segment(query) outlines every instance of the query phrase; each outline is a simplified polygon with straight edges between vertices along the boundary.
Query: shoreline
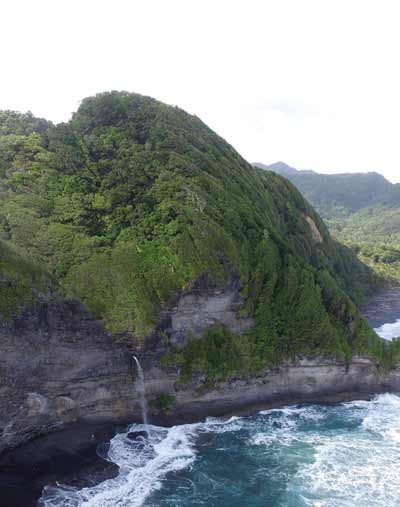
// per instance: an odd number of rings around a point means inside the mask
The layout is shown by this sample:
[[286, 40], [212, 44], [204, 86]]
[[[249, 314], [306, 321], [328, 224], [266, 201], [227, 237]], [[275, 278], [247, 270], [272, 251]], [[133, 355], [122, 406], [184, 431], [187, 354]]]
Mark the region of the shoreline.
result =
[[[1, 497], [7, 507], [36, 507], [44, 486], [56, 482], [60, 482], [79, 487], [91, 486], [118, 475], [118, 467], [98, 456], [96, 451], [99, 445], [106, 445], [114, 435], [137, 421], [132, 421], [125, 424], [116, 424], [111, 421], [97, 424], [83, 421], [70, 424], [62, 430], [35, 439], [0, 456], [0, 487]], [[237, 407], [230, 410], [221, 410], [220, 414], [205, 413], [200, 416], [180, 415], [157, 417], [150, 417], [150, 424], [168, 427], [183, 424], [189, 424], [203, 421], [208, 417], [217, 417], [228, 419], [233, 416], [246, 417], [261, 411], [296, 405], [328, 405], [360, 400], [370, 400], [380, 394], [389, 393], [396, 394], [396, 390], [385, 389], [382, 385], [382, 389], [334, 393], [324, 393], [307, 396], [288, 397], [261, 403], [254, 403]]]

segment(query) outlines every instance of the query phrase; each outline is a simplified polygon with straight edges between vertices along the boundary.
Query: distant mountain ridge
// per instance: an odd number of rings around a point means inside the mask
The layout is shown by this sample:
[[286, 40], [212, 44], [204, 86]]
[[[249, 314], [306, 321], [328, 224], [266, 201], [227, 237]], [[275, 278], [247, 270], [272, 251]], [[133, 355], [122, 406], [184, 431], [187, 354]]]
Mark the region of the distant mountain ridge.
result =
[[263, 169], [272, 171], [285, 176], [288, 175], [297, 175], [298, 173], [305, 174], [317, 174], [311, 170], [300, 170], [296, 169], [281, 161], [276, 162], [270, 165], [266, 165], [261, 163], [252, 164]]
[[321, 174], [311, 170], [298, 170], [282, 162], [278, 162], [270, 165], [256, 163], [252, 165], [275, 172], [289, 179], [316, 208], [327, 223], [333, 233], [341, 239], [347, 239], [370, 242], [400, 242], [400, 184], [393, 184], [382, 175], [376, 172], [328, 174]]

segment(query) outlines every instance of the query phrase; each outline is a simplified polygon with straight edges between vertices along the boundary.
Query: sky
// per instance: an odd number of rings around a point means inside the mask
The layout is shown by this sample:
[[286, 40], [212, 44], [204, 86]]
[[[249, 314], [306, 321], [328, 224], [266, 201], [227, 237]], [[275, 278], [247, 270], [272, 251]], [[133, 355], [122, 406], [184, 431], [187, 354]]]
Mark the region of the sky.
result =
[[125, 90], [152, 96], [170, 104], [177, 105], [200, 118], [236, 148], [248, 161], [268, 164], [280, 160], [300, 169], [313, 169], [321, 172], [378, 171], [394, 182], [400, 182], [399, 124], [400, 120], [400, 29], [400, 2], [394, 0], [145, 0], [0, 0], [0, 44], [1, 50], [0, 109], [29, 110], [36, 115], [58, 122], [67, 120], [84, 97], [108, 90]]

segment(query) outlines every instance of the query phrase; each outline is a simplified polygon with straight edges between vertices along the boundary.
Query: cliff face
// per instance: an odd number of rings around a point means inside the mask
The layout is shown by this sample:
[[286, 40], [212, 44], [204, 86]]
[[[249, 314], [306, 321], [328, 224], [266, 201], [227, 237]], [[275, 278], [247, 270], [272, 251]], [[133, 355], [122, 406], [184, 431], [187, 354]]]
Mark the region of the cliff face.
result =
[[[132, 360], [133, 351], [140, 356], [141, 345], [130, 336], [115, 337], [78, 302], [56, 299], [49, 302], [37, 302], [35, 306], [25, 310], [11, 322], [0, 322], [0, 376], [2, 380], [0, 388], [0, 452], [17, 446], [38, 436], [63, 429], [70, 423], [81, 421], [100, 423], [126, 423], [141, 419], [139, 396], [135, 386], [136, 370]], [[221, 290], [215, 287], [199, 288], [181, 296], [165, 316], [164, 332], [168, 333], [173, 343], [182, 348], [190, 334], [199, 337], [212, 324], [219, 322], [240, 333], [252, 324], [251, 319], [237, 318], [237, 311], [243, 303], [233, 282]], [[166, 393], [175, 394], [174, 384], [179, 378], [179, 370], [161, 368], [158, 361], [167, 348], [158, 334], [143, 357], [146, 378], [152, 379], [148, 386], [150, 400]], [[187, 410], [188, 418], [193, 409], [190, 405]]]
[[12, 323], [3, 323], [0, 328], [0, 378], [0, 451], [20, 444], [42, 434], [61, 429], [68, 423], [83, 419], [96, 421], [107, 420], [119, 421], [133, 418], [133, 393], [131, 364], [125, 346], [119, 344], [77, 303], [60, 300], [48, 304], [39, 302], [33, 309], [24, 312]]
[[342, 362], [324, 358], [303, 359], [284, 364], [278, 368], [266, 370], [255, 377], [244, 379], [234, 379], [219, 384], [205, 393], [199, 387], [200, 383], [196, 380], [186, 386], [176, 388], [176, 375], [172, 372], [166, 373], [154, 365], [147, 370], [147, 391], [150, 396], [157, 396], [166, 391], [175, 392], [176, 400], [171, 412], [176, 417], [188, 421], [208, 415], [220, 415], [237, 413], [242, 410], [273, 405], [307, 402], [326, 402], [360, 398], [382, 392], [391, 391], [399, 392], [400, 386], [400, 374], [380, 375], [374, 363], [369, 358], [355, 357], [349, 365]]
[[209, 283], [207, 279], [200, 280], [192, 289], [181, 294], [174, 305], [168, 309], [165, 316], [164, 331], [168, 337], [168, 346], [175, 346], [180, 349], [186, 345], [188, 337], [200, 339], [206, 330], [217, 323], [224, 326], [232, 332], [241, 335], [251, 328], [254, 324], [254, 320], [249, 316], [239, 317], [240, 311], [244, 305], [244, 301], [239, 292], [238, 280], [233, 277], [224, 284], [218, 286]]
[[[63, 429], [75, 422], [102, 423], [120, 423], [140, 421], [139, 394], [134, 383], [136, 372], [132, 363], [132, 353], [135, 348], [124, 339], [113, 336], [78, 303], [57, 300], [49, 303], [37, 303], [35, 307], [24, 312], [11, 323], [3, 323], [0, 329], [0, 369], [2, 382], [0, 389], [0, 452], [13, 448], [38, 436]], [[152, 347], [137, 352], [145, 372], [147, 397], [151, 407], [151, 416], [155, 422], [172, 423], [192, 420], [210, 415], [219, 415], [254, 406], [301, 401], [336, 399], [361, 396], [386, 390], [400, 390], [400, 373], [396, 371], [383, 377], [372, 360], [356, 356], [350, 364], [320, 357], [283, 363], [279, 368], [268, 368], [248, 378], [231, 378], [204, 389], [205, 376], [200, 372], [183, 382], [181, 367], [162, 366], [160, 359], [166, 351], [165, 339], [155, 338]], [[170, 326], [163, 330], [175, 339], [175, 346], [184, 347], [190, 333], [198, 332], [196, 340], [202, 340], [199, 336], [211, 323], [218, 319], [233, 330], [242, 330], [250, 323], [237, 317], [240, 297], [233, 284], [221, 289], [198, 290], [191, 294], [184, 294], [173, 308], [167, 320]], [[167, 406], [158, 404], [167, 395], [170, 401]]]

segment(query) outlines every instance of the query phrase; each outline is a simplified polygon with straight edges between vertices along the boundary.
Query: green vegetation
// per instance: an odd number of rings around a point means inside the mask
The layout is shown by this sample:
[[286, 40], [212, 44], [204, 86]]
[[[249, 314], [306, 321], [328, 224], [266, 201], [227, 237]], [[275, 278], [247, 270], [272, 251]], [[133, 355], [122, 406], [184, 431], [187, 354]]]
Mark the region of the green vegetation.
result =
[[35, 300], [39, 292], [46, 295], [50, 288], [51, 282], [47, 274], [37, 266], [23, 258], [16, 248], [0, 240], [0, 318], [6, 320], [10, 319], [19, 306], [32, 304]]
[[[205, 372], [204, 386], [211, 386], [216, 382], [237, 376], [246, 376], [261, 372], [267, 365], [276, 366], [284, 359], [294, 359], [300, 356], [330, 356], [349, 362], [354, 354], [369, 355], [386, 366], [391, 366], [391, 346], [378, 339], [373, 331], [365, 321], [349, 298], [337, 285], [328, 270], [322, 270], [316, 277], [314, 271], [307, 266], [297, 265], [295, 259], [290, 257], [286, 266], [270, 265], [270, 272], [264, 273], [267, 281], [262, 288], [255, 315], [257, 325], [243, 336], [234, 335], [226, 327], [216, 325], [206, 331], [201, 339], [192, 338], [183, 350], [177, 350], [164, 356], [161, 363], [167, 366], [179, 366], [181, 370], [181, 382], [187, 382], [198, 372]], [[264, 251], [263, 256], [267, 264], [275, 258]]]
[[346, 217], [338, 218], [334, 216], [325, 220], [332, 233], [339, 239], [344, 242], [351, 239], [353, 242], [366, 243], [364, 242], [391, 245], [400, 243], [400, 196], [398, 197], [399, 204], [390, 206], [379, 205], [362, 209]]
[[291, 181], [315, 207], [324, 219], [332, 235], [336, 237], [358, 255], [360, 260], [372, 268], [379, 277], [397, 284], [400, 280], [400, 260], [398, 254], [400, 250], [400, 184], [392, 184], [382, 176], [376, 173], [344, 174], [326, 175], [316, 173], [312, 171], [298, 171], [281, 162], [269, 166], [256, 165], [283, 175]]
[[175, 402], [175, 396], [168, 393], [162, 393], [156, 398], [152, 400], [150, 400], [149, 404], [149, 408], [154, 412], [160, 412], [165, 413], [170, 411], [173, 406]]
[[320, 174], [313, 171], [299, 171], [281, 162], [267, 166], [260, 164], [256, 165], [283, 175], [294, 184], [318, 211], [327, 224], [332, 234], [342, 241], [377, 243], [400, 243], [400, 184], [395, 185], [386, 180], [382, 175], [376, 173]]
[[237, 336], [220, 327], [211, 328], [201, 340], [191, 340], [183, 351], [170, 350], [164, 359], [165, 366], [180, 363], [187, 378], [198, 370], [206, 372], [206, 383], [260, 369], [290, 356], [323, 354], [348, 359], [355, 353], [366, 353], [383, 362], [386, 355], [383, 343], [364, 321], [352, 300], [360, 301], [374, 279], [371, 270], [359, 261], [349, 249], [332, 240], [323, 222], [292, 184], [277, 174], [253, 168], [240, 157], [235, 150], [195, 117], [150, 98], [124, 92], [112, 92], [85, 99], [69, 123], [55, 126], [27, 115], [5, 112], [0, 115], [0, 143], [3, 148], [0, 164], [0, 238], [14, 244], [51, 274], [64, 294], [81, 300], [115, 333], [129, 332], [143, 340], [158, 327], [161, 310], [171, 303], [180, 291], [188, 290], [202, 277], [219, 286], [233, 277], [238, 277], [245, 304], [242, 312], [253, 317], [255, 325], [244, 337]]
[[391, 244], [393, 245], [370, 243], [361, 243], [359, 244], [347, 241], [346, 244], [359, 258], [362, 262], [369, 266], [383, 279], [397, 285], [400, 279], [400, 244]]

